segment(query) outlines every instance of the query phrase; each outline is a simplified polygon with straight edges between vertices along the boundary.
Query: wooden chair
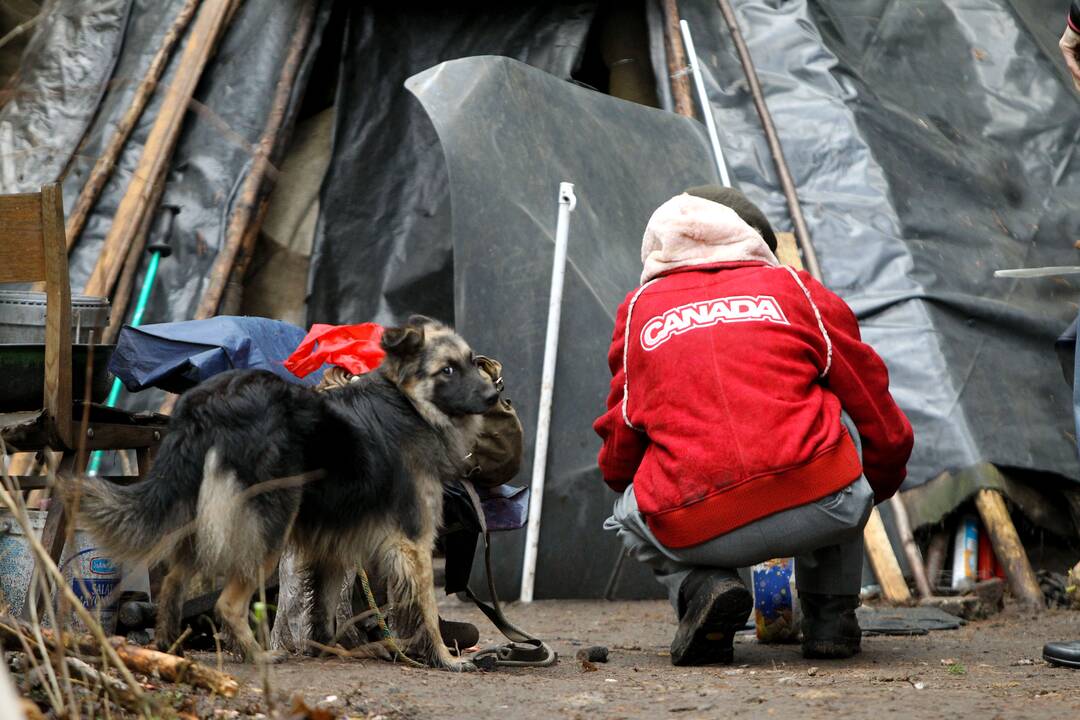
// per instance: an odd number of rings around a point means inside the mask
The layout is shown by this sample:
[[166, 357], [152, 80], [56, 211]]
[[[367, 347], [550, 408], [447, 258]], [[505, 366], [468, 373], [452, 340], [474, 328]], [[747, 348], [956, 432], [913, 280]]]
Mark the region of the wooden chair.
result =
[[[43, 396], [41, 409], [0, 414], [0, 436], [6, 453], [33, 452], [43, 457], [46, 450], [61, 454], [60, 471], [81, 472], [75, 465], [76, 455], [96, 450], [136, 450], [139, 478], [145, 474], [165, 430], [167, 417], [153, 414], [134, 414], [96, 404], [87, 405], [72, 398], [72, 313], [61, 189], [58, 184], [43, 186], [39, 193], [0, 195], [0, 284], [44, 281], [46, 300]], [[66, 534], [64, 511], [60, 498], [52, 497], [41, 539], [55, 561], [59, 560]], [[46, 476], [20, 476], [13, 478], [21, 490], [46, 488]]]

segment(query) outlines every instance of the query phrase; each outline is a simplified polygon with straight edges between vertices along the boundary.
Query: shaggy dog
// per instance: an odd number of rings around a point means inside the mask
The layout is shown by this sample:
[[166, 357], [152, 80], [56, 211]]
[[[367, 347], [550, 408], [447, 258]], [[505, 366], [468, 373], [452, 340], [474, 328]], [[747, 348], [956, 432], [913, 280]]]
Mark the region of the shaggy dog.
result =
[[387, 582], [392, 624], [411, 654], [433, 666], [464, 671], [474, 666], [451, 657], [440, 637], [430, 558], [442, 513], [443, 481], [458, 476], [478, 431], [481, 415], [499, 399], [491, 378], [479, 371], [471, 347], [448, 327], [428, 318], [413, 316], [404, 327], [386, 329], [382, 342], [387, 357], [379, 368], [331, 394], [289, 383], [270, 372], [245, 370], [223, 373], [187, 392], [180, 401], [146, 481], [124, 487], [93, 477], [64, 483], [65, 492], [85, 526], [120, 559], [150, 562], [166, 560], [169, 570], [161, 589], [156, 635], [158, 647], [168, 648], [179, 635], [184, 588], [195, 573], [227, 579], [215, 608], [247, 660], [252, 661], [261, 650], [248, 624], [248, 606], [260, 582], [271, 575], [286, 544], [293, 543], [302, 561], [309, 637], [320, 645], [333, 642], [336, 605], [346, 571], [358, 563]]

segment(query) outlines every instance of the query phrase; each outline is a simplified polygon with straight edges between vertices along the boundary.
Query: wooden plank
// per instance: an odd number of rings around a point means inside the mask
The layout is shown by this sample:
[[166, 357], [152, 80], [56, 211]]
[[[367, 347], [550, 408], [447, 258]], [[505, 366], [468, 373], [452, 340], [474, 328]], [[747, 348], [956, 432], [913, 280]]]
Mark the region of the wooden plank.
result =
[[45, 338], [44, 406], [51, 425], [49, 429], [62, 445], [55, 449], [71, 448], [72, 381], [71, 338], [72, 319], [71, 314], [71, 299], [66, 246], [64, 235], [63, 203], [60, 184], [43, 186], [41, 193], [41, 212], [45, 258], [45, 275], [47, 300]]
[[800, 270], [804, 269], [799, 251], [797, 242], [794, 234], [790, 232], [775, 232], [777, 243], [777, 248], [775, 255], [782, 264], [791, 266]]
[[687, 60], [679, 23], [680, 16], [676, 0], [663, 0], [663, 8], [665, 27], [665, 44], [668, 72], [675, 113], [694, 118], [694, 105], [691, 94]]
[[1045, 604], [1042, 592], [1001, 494], [997, 490], [983, 489], [976, 494], [975, 502], [996, 555], [1003, 567], [1012, 593], [1019, 601], [1033, 610], [1045, 608]]
[[131, 103], [116, 126], [105, 150], [97, 159], [77, 199], [67, 223], [67, 247], [69, 251], [80, 235], [91, 210], [112, 173], [121, 152], [154, 92], [175, 47], [194, 15], [200, 0], [186, 0], [163, 39], [135, 93]]
[[891, 545], [878, 509], [875, 506], [864, 529], [864, 542], [868, 559], [880, 586], [885, 600], [896, 605], [906, 605], [912, 603], [912, 598]]
[[45, 279], [45, 258], [42, 242], [42, 224], [41, 197], [39, 193], [0, 195], [0, 283], [32, 282]]
[[[76, 445], [85, 442], [85, 450], [105, 450], [134, 449], [153, 446], [159, 443], [163, 435], [163, 428], [158, 428], [118, 423], [90, 423], [84, 440], [80, 438]], [[73, 423], [73, 431], [77, 433], [80, 429], [80, 423]]]
[[110, 296], [133, 238], [140, 227], [148, 207], [151, 194], [166, 172], [183, 124], [183, 120], [202, 74], [229, 16], [235, 0], [204, 0], [191, 30], [172, 83], [167, 92], [130, 182], [118, 208], [94, 269], [84, 289], [85, 295]]

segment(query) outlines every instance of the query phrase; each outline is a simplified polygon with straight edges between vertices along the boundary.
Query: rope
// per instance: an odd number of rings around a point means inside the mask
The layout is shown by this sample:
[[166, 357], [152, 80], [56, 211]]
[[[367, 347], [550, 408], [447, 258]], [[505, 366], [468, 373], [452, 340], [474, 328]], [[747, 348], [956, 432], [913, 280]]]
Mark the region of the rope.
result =
[[394, 656], [395, 660], [399, 659], [411, 667], [425, 668], [425, 665], [414, 660], [403, 653], [397, 644], [393, 634], [387, 624], [384, 616], [379, 608], [372, 592], [366, 572], [362, 567], [358, 566], [357, 568], [365, 596], [369, 604], [369, 609], [374, 612], [384, 642]]

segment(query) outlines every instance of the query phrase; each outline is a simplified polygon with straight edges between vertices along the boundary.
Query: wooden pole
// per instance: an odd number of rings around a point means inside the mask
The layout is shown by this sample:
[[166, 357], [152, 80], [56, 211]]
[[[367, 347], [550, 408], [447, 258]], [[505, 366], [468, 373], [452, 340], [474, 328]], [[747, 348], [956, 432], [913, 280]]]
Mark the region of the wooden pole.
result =
[[228, 224], [224, 241], [209, 274], [209, 280], [194, 318], [203, 319], [216, 315], [227, 282], [230, 278], [235, 261], [253, 218], [262, 216], [256, 212], [260, 193], [269, 175], [272, 182], [276, 173], [271, 160], [286, 113], [304, 51], [309, 41], [314, 18], [314, 3], [304, 2], [297, 23], [297, 29], [288, 51], [276, 89], [265, 128], [255, 151], [250, 170], [245, 180]]
[[889, 500], [900, 539], [921, 599], [933, 597], [933, 590], [929, 581], [921, 552], [915, 540], [911, 526], [909, 516], [902, 496], [898, 493]]
[[108, 345], [114, 343], [123, 324], [133, 292], [134, 282], [144, 254], [147, 239], [163, 194], [165, 184], [161, 181], [154, 190], [146, 213], [138, 231], [133, 238], [111, 302], [109, 323], [104, 332], [102, 343]]
[[242, 307], [244, 291], [244, 281], [255, 251], [261, 228], [269, 208], [270, 197], [266, 194], [261, 201], [258, 209], [241, 242], [240, 247], [225, 288], [219, 309], [222, 314], [231, 315], [240, 314]]
[[183, 124], [183, 120], [206, 65], [226, 24], [232, 5], [240, 0], [204, 0], [192, 27], [175, 76], [152, 128], [135, 171], [118, 208], [101, 250], [97, 263], [84, 289], [84, 294], [96, 296], [110, 296], [134, 237], [143, 222], [153, 190], [164, 177]]
[[694, 117], [693, 103], [688, 74], [688, 64], [679, 26], [680, 16], [676, 0], [663, 0], [663, 8], [665, 28], [665, 45], [667, 52], [667, 64], [675, 112], [686, 117]]
[[81, 191], [68, 219], [66, 231], [68, 252], [72, 248], [81, 233], [89, 214], [112, 173], [121, 152], [154, 92], [176, 45], [195, 13], [201, 0], [186, 0], [164, 37], [133, 97], [132, 102], [118, 123], [104, 151], [95, 163]]
[[792, 222], [803, 256], [806, 267], [810, 274], [820, 281], [822, 277], [820, 267], [798, 199], [795, 185], [787, 165], [774, 123], [765, 101], [763, 92], [747, 46], [739, 28], [738, 21], [728, 0], [718, 0], [719, 7], [730, 32], [742, 65], [751, 95], [762, 125], [784, 195], [787, 201]]
[[978, 490], [975, 500], [977, 508], [998, 559], [1002, 564], [1011, 590], [1014, 596], [1031, 609], [1041, 609], [1046, 607], [1042, 592], [1003, 499], [998, 491], [989, 489]]
[[912, 598], [892, 548], [879, 512], [875, 506], [864, 530], [864, 540], [867, 556], [876, 578], [882, 589], [883, 598], [895, 605], [911, 605]]

